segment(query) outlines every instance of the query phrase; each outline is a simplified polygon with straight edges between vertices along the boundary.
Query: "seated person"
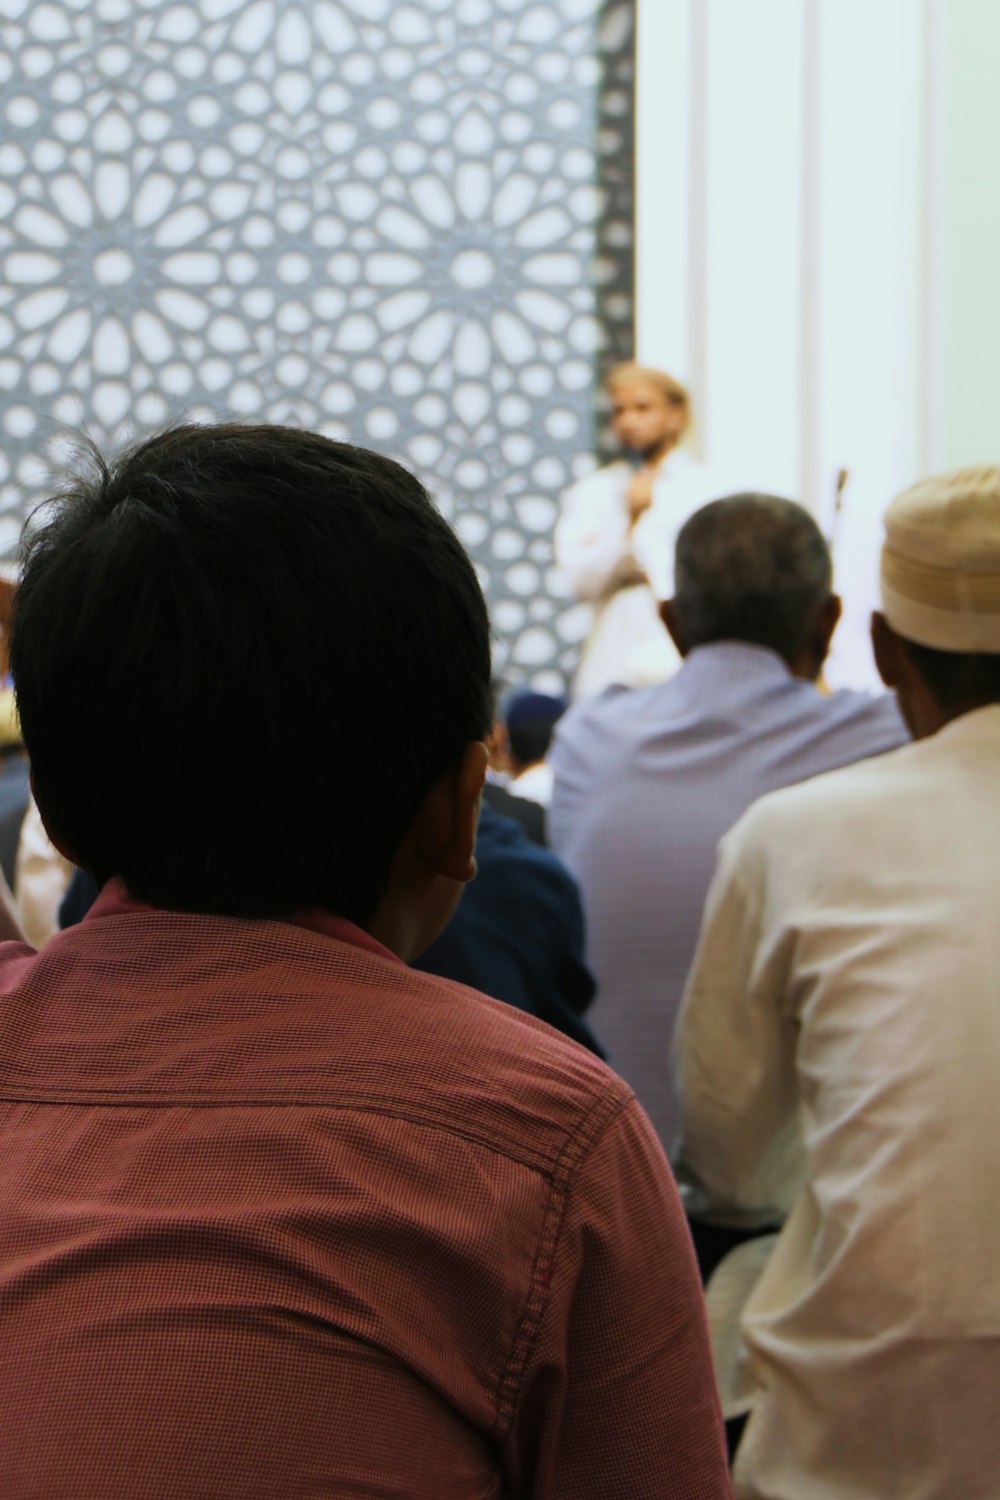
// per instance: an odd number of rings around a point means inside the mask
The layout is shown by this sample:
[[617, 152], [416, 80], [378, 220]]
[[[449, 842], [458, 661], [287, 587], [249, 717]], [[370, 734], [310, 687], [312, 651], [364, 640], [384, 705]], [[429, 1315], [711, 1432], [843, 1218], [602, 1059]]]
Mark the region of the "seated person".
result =
[[[813, 518], [799, 505], [780, 497], [750, 493], [712, 502], [687, 520], [676, 542], [675, 597], [663, 606], [664, 620], [684, 661], [678, 673], [666, 683], [639, 689], [614, 688], [572, 707], [558, 725], [550, 757], [556, 777], [549, 826], [551, 844], [580, 884], [587, 927], [588, 959], [600, 987], [591, 1020], [612, 1061], [633, 1086], [669, 1151], [677, 1133], [677, 1104], [668, 1062], [670, 1039], [694, 950], [719, 838], [762, 793], [902, 744], [908, 735], [891, 694], [821, 693], [815, 685], [839, 617], [829, 549]], [[695, 1238], [707, 1272], [719, 1238], [707, 1229]]]
[[541, 1018], [603, 1057], [604, 1053], [583, 1016], [595, 993], [595, 983], [584, 961], [584, 922], [579, 892], [571, 876], [554, 854], [532, 843], [519, 824], [499, 814], [485, 801], [481, 810], [475, 853], [477, 877], [465, 887], [457, 907], [445, 930], [416, 961], [416, 967], [471, 986]]
[[512, 793], [509, 788], [511, 774], [510, 757], [506, 726], [499, 707], [505, 686], [500, 679], [494, 679], [491, 685], [491, 724], [486, 736], [488, 755], [486, 778], [483, 790], [483, 800], [504, 817], [518, 822], [532, 843], [546, 846], [545, 812], [539, 803]]
[[70, 483], [28, 541], [11, 636], [11, 660], [39, 809], [54, 843], [103, 887], [86, 918], [35, 952], [19, 943], [0, 947], [0, 1095], [3, 1112], [0, 1238], [0, 1493], [4, 1500], [278, 1500], [285, 1496], [455, 1500], [490, 1495], [552, 1500], [730, 1494], [696, 1270], [669, 1170], [637, 1101], [602, 1061], [528, 1015], [406, 966], [442, 929], [470, 877], [490, 715], [488, 615], [470, 561], [414, 476], [386, 458], [295, 429], [223, 425], [170, 430]]
[[505, 712], [505, 725], [511, 776], [508, 789], [517, 796], [531, 800], [546, 808], [550, 805], [553, 777], [547, 756], [556, 724], [566, 709], [565, 700], [551, 695], [530, 691], [515, 693], [507, 702]]
[[785, 1225], [743, 1312], [744, 1386], [732, 1399], [751, 1412], [734, 1470], [737, 1495], [994, 1500], [998, 1490], [995, 1394], [1000, 1376], [1000, 1272], [992, 1221], [1000, 1122], [1000, 922], [1000, 777], [1000, 468], [983, 466], [927, 480], [898, 496], [887, 511], [881, 573], [882, 613], [873, 617], [874, 656], [883, 679], [895, 692], [916, 743], [764, 797], [738, 822], [723, 843], [675, 1042], [684, 1113], [679, 1171], [694, 1207], [736, 1225], [783, 1217]]

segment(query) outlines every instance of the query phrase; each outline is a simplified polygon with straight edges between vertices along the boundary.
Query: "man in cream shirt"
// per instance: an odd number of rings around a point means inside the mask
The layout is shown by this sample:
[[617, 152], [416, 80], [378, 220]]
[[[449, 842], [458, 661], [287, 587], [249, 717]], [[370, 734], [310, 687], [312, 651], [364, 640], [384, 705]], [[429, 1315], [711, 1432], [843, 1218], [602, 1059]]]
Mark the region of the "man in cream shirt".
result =
[[994, 1500], [1000, 1489], [995, 1391], [1000, 1387], [1000, 1270], [994, 1209], [1000, 1176], [1000, 468], [977, 468], [921, 482], [897, 498], [887, 513], [881, 571], [883, 612], [873, 618], [873, 644], [881, 675], [896, 694], [917, 743], [765, 797], [747, 813], [724, 840], [675, 1040], [675, 1059], [683, 1101], [683, 1142], [678, 1166], [693, 1210], [747, 1225], [785, 1217], [784, 1228], [743, 1313], [743, 1393], [729, 1409], [750, 1411], [734, 1470], [740, 1500], [886, 1500]]
[[554, 539], [555, 559], [565, 591], [592, 605], [593, 619], [573, 686], [576, 697], [593, 695], [612, 683], [640, 686], [664, 680], [678, 668], [680, 659], [659, 619], [658, 603], [672, 594], [671, 564], [675, 538], [685, 520], [705, 502], [723, 492], [720, 481], [680, 446], [690, 424], [690, 403], [686, 387], [661, 370], [629, 362], [613, 367], [604, 384], [611, 403], [611, 428], [627, 455], [578, 481], [566, 494]]

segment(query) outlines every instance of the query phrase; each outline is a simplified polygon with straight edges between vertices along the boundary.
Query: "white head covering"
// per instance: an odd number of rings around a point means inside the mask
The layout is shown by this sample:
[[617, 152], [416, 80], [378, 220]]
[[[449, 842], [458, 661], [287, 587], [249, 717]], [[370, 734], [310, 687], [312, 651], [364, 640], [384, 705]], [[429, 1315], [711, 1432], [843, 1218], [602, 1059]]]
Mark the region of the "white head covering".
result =
[[882, 610], [889, 624], [900, 635], [913, 642], [946, 651], [1000, 653], [1000, 466], [979, 466], [925, 479], [907, 489], [892, 502], [885, 516], [885, 533], [881, 562]]

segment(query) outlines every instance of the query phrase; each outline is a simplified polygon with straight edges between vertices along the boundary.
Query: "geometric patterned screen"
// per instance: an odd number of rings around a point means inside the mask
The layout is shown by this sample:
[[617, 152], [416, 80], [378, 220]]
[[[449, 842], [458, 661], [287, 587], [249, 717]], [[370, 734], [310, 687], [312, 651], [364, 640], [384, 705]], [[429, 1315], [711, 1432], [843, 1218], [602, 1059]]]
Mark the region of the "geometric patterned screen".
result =
[[423, 478], [474, 557], [491, 603], [499, 667], [510, 678], [557, 688], [573, 665], [582, 613], [551, 593], [551, 535], [562, 490], [593, 463], [601, 433], [596, 393], [604, 366], [632, 353], [632, 0], [27, 0], [0, 0], [0, 558], [14, 555], [20, 523], [47, 490], [75, 431], [112, 447], [173, 420], [232, 418], [300, 423], [395, 456]]

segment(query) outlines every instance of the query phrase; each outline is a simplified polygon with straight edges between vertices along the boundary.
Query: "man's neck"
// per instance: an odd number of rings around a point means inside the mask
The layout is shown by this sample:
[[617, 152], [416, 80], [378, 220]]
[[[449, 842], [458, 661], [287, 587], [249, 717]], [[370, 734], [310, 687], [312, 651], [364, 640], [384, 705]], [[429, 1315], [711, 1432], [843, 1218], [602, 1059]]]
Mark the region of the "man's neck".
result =
[[948, 724], [981, 708], [1000, 706], [1000, 700], [992, 696], [974, 697], [944, 707], [928, 693], [925, 700], [919, 704], [914, 714], [916, 725], [910, 725], [914, 738], [921, 739], [930, 737]]

